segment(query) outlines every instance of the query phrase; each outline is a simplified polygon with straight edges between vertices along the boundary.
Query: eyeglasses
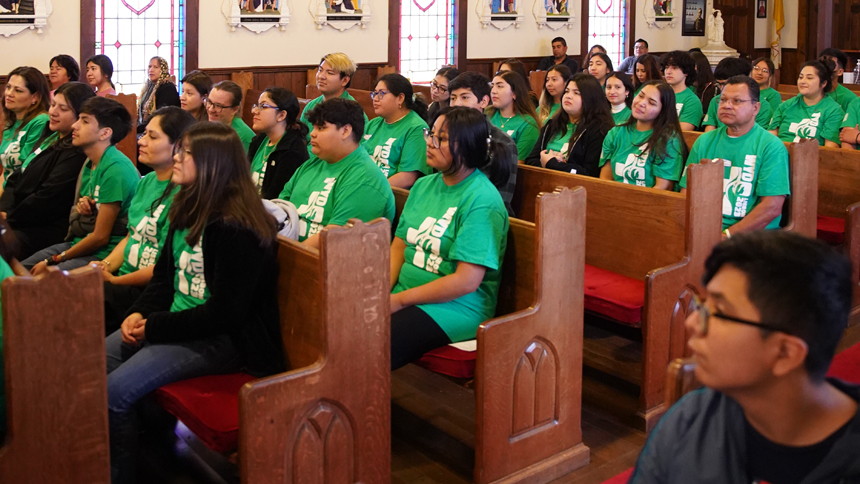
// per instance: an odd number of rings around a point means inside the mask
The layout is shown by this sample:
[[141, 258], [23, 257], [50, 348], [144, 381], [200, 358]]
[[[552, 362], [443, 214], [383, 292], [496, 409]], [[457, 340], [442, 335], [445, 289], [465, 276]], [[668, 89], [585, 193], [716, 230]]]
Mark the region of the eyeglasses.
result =
[[370, 96], [372, 100], [376, 100], [378, 98], [381, 100], [386, 94], [390, 93], [390, 91], [384, 90], [380, 90], [376, 91], [372, 91], [370, 92]]
[[444, 86], [439, 84], [435, 81], [431, 81], [430, 85], [431, 89], [437, 90], [441, 93], [443, 93], [447, 92], [447, 86]]
[[186, 156], [191, 154], [191, 150], [177, 145], [174, 149], [174, 156], [177, 156], [177, 162], [182, 162], [185, 160]]
[[437, 149], [441, 148], [443, 142], [446, 143], [448, 142], [448, 138], [442, 138], [434, 133], [428, 128], [423, 128], [423, 131], [425, 142], [429, 142], [433, 147]]
[[252, 111], [261, 111], [265, 109], [270, 109], [279, 110], [281, 109], [276, 106], [275, 106], [267, 104], [254, 104], [252, 107]]
[[207, 98], [204, 102], [208, 110], [209, 109], [210, 109], [214, 112], [218, 113], [222, 111], [224, 109], [229, 109], [234, 107], [236, 106], [226, 106], [215, 103], [211, 101]]
[[761, 72], [765, 74], [770, 74], [770, 70], [767, 68], [763, 68], [756, 66], [752, 68], [754, 69], [753, 70]]
[[699, 320], [699, 331], [702, 336], [706, 336], [708, 332], [710, 316], [716, 318], [756, 327], [771, 331], [776, 331], [788, 334], [792, 334], [784, 329], [775, 326], [733, 317], [716, 312], [712, 313], [704, 304], [702, 300], [697, 296], [693, 295], [691, 303], [691, 309], [698, 312]]
[[743, 103], [752, 102], [752, 99], [727, 99], [721, 97], [718, 102], [719, 106], [720, 105], [730, 104], [732, 107], [736, 108], [740, 107]]

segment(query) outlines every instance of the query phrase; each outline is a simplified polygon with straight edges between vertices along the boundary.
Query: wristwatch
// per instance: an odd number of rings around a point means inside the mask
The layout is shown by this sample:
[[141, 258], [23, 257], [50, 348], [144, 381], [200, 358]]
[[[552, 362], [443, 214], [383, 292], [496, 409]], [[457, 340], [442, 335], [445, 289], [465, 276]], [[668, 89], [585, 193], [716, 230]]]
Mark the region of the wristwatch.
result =
[[54, 255], [46, 259], [45, 258], [46, 265], [50, 266], [55, 265], [56, 265], [65, 261], [65, 259], [66, 251], [64, 251], [58, 255]]

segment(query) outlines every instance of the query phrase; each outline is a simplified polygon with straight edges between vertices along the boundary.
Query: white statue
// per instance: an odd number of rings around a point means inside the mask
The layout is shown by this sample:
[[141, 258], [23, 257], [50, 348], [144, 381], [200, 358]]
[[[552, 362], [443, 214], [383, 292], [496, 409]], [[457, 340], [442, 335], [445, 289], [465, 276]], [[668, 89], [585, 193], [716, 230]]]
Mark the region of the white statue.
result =
[[716, 10], [715, 26], [715, 30], [714, 41], [719, 44], [724, 44], [724, 25], [725, 21], [723, 20], [722, 15], [720, 10]]
[[706, 29], [706, 34], [709, 42], [715, 41], [715, 21], [712, 12], [709, 12], [707, 16]]

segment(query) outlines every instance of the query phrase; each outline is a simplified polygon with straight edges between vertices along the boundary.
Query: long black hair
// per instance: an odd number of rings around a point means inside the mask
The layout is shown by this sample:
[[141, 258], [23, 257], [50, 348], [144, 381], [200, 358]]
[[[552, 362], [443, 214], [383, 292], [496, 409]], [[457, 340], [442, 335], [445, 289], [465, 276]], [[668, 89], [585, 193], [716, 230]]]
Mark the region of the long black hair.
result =
[[[148, 124], [158, 117], [161, 129], [168, 138], [172, 145], [178, 143], [185, 131], [196, 122], [195, 116], [175, 106], [167, 106], [157, 110], [149, 117]], [[171, 179], [158, 199], [153, 202], [149, 210], [151, 217], [160, 204], [167, 198], [171, 196], [176, 185]]]
[[[62, 95], [72, 110], [76, 118], [79, 116], [81, 108], [84, 102], [89, 99], [96, 96], [94, 92], [90, 86], [81, 82], [68, 82], [56, 89], [54, 96], [58, 95]], [[71, 136], [67, 136], [58, 140], [53, 145], [54, 149], [59, 150], [65, 150], [73, 147]], [[50, 124], [47, 122], [35, 146], [38, 146], [53, 133], [50, 128]]]
[[111, 87], [115, 89], [115, 86], [111, 79], [114, 71], [114, 67], [112, 62], [108, 56], [102, 54], [98, 54], [93, 56], [88, 59], [85, 65], [92, 63], [99, 67], [103, 76], [107, 78], [111, 86]]
[[268, 87], [262, 93], [267, 94], [277, 108], [287, 114], [285, 121], [287, 130], [296, 130], [300, 136], [304, 139], [308, 133], [308, 128], [303, 122], [297, 122], [300, 108], [298, 98], [289, 89], [278, 87]]
[[427, 105], [421, 96], [416, 96], [413, 91], [412, 85], [409, 80], [399, 74], [393, 73], [381, 76], [376, 82], [374, 89], [380, 82], [384, 82], [389, 92], [395, 96], [404, 95], [404, 101], [403, 105], [408, 109], [413, 111], [423, 119], [427, 118]]
[[[565, 93], [569, 87], [570, 83], [575, 83], [580, 92], [582, 107], [582, 113], [569, 138], [569, 145], [572, 146], [588, 129], [597, 130], [614, 127], [614, 122], [609, 105], [606, 99], [604, 90], [597, 79], [589, 73], [579, 73], [568, 79], [565, 85]], [[563, 136], [567, 133], [568, 125], [571, 121], [570, 116], [562, 107], [555, 116], [548, 121], [548, 126], [545, 136], [553, 137], [557, 134]]]
[[[681, 145], [682, 159], [686, 160], [688, 149], [686, 145], [675, 105], [676, 101], [674, 90], [664, 80], [651, 80], [643, 84], [643, 88], [649, 86], [653, 86], [657, 88], [660, 96], [661, 110], [653, 122], [651, 135], [645, 142], [653, 156], [652, 161], [655, 165], [662, 163], [668, 153], [668, 145], [672, 138], [678, 138]], [[637, 119], [631, 115], [627, 122], [621, 126], [627, 127], [631, 125], [634, 130]]]
[[438, 117], [445, 116], [444, 125], [447, 129], [449, 146], [452, 157], [451, 165], [444, 174], [454, 174], [464, 167], [478, 169], [485, 173], [489, 179], [495, 186], [499, 186], [507, 182], [510, 177], [510, 167], [515, 165], [517, 161], [509, 159], [510, 154], [502, 141], [491, 135], [492, 131], [488, 118], [480, 111], [472, 108], [462, 107], [446, 107], [441, 110], [436, 118], [431, 120], [430, 125], [434, 125]]

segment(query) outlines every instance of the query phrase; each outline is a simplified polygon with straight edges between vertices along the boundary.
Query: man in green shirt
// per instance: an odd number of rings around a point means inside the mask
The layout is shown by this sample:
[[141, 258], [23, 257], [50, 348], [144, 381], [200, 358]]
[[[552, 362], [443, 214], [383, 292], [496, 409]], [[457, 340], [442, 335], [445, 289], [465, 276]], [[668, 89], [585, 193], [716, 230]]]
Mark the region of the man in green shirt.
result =
[[842, 77], [849, 58], [845, 53], [838, 49], [830, 47], [825, 49], [820, 53], [819, 58], [822, 62], [827, 61], [833, 62], [835, 66], [832, 76], [833, 89], [826, 95], [835, 101], [842, 108], [843, 112], [847, 112], [849, 106], [858, 96], [851, 90], [841, 85], [839, 81]]
[[695, 92], [687, 86], [692, 85], [696, 78], [696, 67], [695, 60], [685, 51], [673, 51], [664, 55], [661, 60], [665, 80], [672, 88], [676, 96], [676, 107], [682, 130], [689, 131], [697, 130], [702, 121], [703, 113], [703, 107]]
[[[351, 78], [357, 70], [357, 65], [344, 53], [331, 53], [322, 58], [318, 67], [316, 78], [317, 89], [321, 92], [321, 96], [308, 102], [299, 118], [308, 128], [308, 139], [310, 143], [312, 133], [314, 127], [308, 118], [308, 114], [322, 102], [334, 98], [341, 98], [356, 101], [347, 91], [351, 83]], [[366, 114], [362, 111], [366, 125], [368, 121]], [[308, 148], [309, 154], [313, 152], [309, 143]]]
[[[783, 142], [756, 123], [755, 119], [760, 109], [760, 88], [754, 80], [746, 76], [736, 76], [728, 79], [717, 114], [724, 126], [701, 135], [694, 144], [689, 155], [687, 165], [698, 163], [702, 159], [722, 159], [725, 167], [722, 207], [723, 221], [723, 237], [727, 238], [734, 234], [753, 230], [778, 228], [785, 199], [789, 194], [788, 152]], [[686, 169], [680, 183], [683, 192], [686, 188]]]
[[238, 115], [242, 104], [243, 96], [243, 92], [242, 88], [232, 81], [223, 81], [214, 85], [210, 91], [205, 103], [207, 110], [210, 122], [217, 122], [231, 127], [238, 135], [246, 152], [248, 151], [251, 142], [255, 135], [253, 131]]
[[[737, 75], [750, 76], [752, 69], [752, 65], [747, 59], [741, 58], [733, 58], [729, 57], [721, 60], [714, 71], [714, 76], [721, 89], [724, 87], [728, 79]], [[723, 126], [718, 117], [718, 111], [720, 96], [719, 94], [711, 99], [706, 115], [705, 115], [702, 123], [705, 133]], [[756, 123], [768, 130], [773, 113], [772, 107], [769, 102], [762, 102], [758, 115], [756, 117]]]
[[383, 216], [393, 221], [395, 214], [394, 196], [385, 176], [360, 144], [364, 129], [363, 110], [357, 102], [338, 98], [333, 98], [323, 102], [308, 113], [308, 119], [314, 127], [310, 142], [313, 156], [301, 166], [285, 186], [278, 198], [291, 201], [296, 207], [300, 218], [299, 240], [312, 247], [318, 247], [320, 231], [329, 226], [344, 226], [352, 217], [367, 222]]
[[860, 149], [860, 96], [852, 101], [845, 113], [840, 134], [840, 140], [843, 149]]

